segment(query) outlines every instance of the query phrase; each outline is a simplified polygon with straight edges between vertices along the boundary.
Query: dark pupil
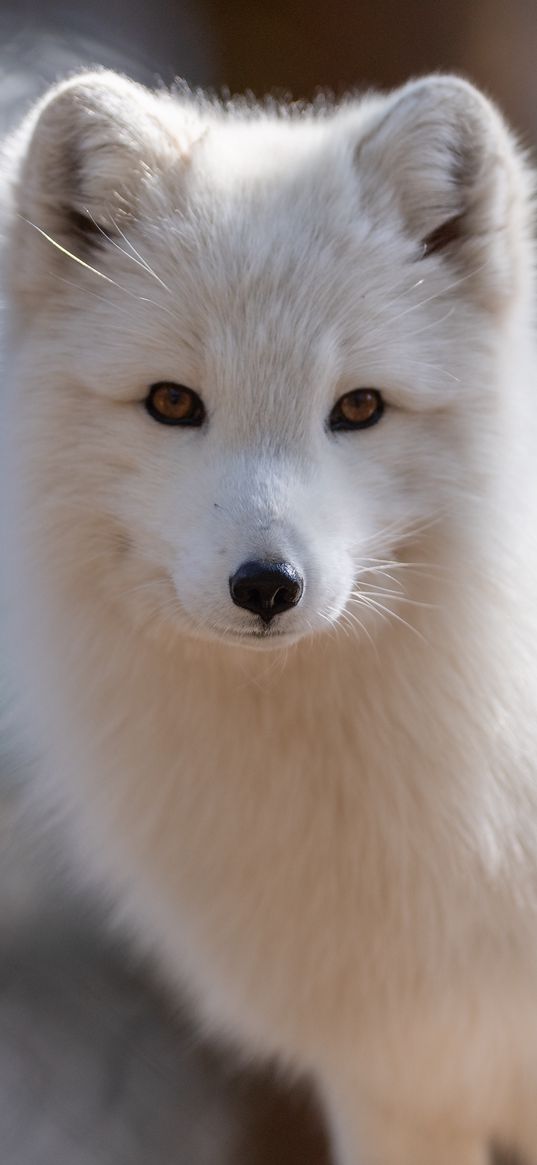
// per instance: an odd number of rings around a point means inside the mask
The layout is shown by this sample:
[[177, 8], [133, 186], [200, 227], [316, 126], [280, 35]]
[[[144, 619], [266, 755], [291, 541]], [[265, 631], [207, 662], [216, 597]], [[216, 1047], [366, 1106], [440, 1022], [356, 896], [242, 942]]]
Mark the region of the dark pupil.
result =
[[179, 389], [175, 388], [168, 388], [168, 395], [169, 401], [171, 405], [175, 406], [183, 402], [184, 396], [185, 395], [183, 391]]

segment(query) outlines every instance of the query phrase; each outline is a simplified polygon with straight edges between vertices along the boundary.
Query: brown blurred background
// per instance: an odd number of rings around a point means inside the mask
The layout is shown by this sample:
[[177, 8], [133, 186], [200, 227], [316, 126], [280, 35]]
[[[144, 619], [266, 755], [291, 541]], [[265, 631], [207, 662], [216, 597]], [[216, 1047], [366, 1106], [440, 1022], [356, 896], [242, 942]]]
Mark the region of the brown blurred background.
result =
[[527, 140], [537, 140], [537, 0], [283, 0], [92, 0], [0, 0], [0, 35], [13, 63], [35, 70], [36, 77], [48, 80], [55, 67], [68, 66], [73, 54], [80, 59], [121, 65], [151, 84], [157, 77], [167, 82], [178, 74], [194, 84], [260, 94], [276, 90], [309, 97], [322, 87], [340, 93], [348, 89], [395, 85], [415, 74], [438, 69], [463, 71], [495, 97]]
[[[308, 1093], [238, 1065], [233, 1051], [199, 1044], [190, 1017], [180, 1019], [147, 968], [141, 968], [116, 938], [112, 939], [99, 909], [64, 871], [54, 839], [45, 840], [22, 809], [27, 772], [24, 759], [0, 727], [0, 1161], [6, 1165], [214, 1165], [327, 1165], [328, 1157], [320, 1122]], [[12, 124], [43, 86], [80, 63], [100, 63], [122, 69], [150, 84], [184, 76], [194, 85], [262, 94], [268, 91], [311, 97], [321, 88], [340, 94], [348, 89], [394, 86], [412, 75], [438, 69], [463, 71], [498, 101], [527, 144], [537, 143], [537, 0], [0, 0], [0, 127]]]
[[318, 86], [326, 86], [339, 93], [353, 87], [396, 86], [411, 75], [437, 69], [463, 71], [500, 101], [510, 119], [533, 138], [537, 136], [537, 6], [534, 0], [377, 0], [329, 0], [328, 4], [312, 0], [271, 0], [267, 3], [231, 0], [224, 4], [214, 3], [211, 8], [215, 37], [217, 74], [233, 89], [250, 88], [257, 94], [276, 86], [300, 96], [314, 94]]

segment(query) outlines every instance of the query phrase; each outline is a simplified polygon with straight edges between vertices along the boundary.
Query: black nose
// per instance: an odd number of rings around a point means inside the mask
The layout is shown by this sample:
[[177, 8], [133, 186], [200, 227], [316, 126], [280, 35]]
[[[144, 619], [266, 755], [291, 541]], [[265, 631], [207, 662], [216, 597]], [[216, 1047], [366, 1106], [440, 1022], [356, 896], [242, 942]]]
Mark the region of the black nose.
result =
[[267, 625], [273, 617], [297, 605], [303, 593], [304, 581], [293, 566], [285, 562], [249, 561], [242, 564], [229, 581], [231, 596], [235, 604], [260, 616]]

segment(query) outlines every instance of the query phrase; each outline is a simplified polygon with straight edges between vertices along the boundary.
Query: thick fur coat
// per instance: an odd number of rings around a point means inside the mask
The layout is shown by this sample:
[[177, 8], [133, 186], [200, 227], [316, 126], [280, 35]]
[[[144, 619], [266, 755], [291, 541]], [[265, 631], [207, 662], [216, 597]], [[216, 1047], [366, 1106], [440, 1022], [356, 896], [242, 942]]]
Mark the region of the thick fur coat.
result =
[[[26, 729], [39, 753], [42, 796], [64, 814], [83, 862], [103, 884], [170, 976], [187, 985], [204, 1019], [251, 1050], [313, 1075], [326, 1108], [337, 1165], [485, 1165], [491, 1141], [514, 1145], [537, 1161], [537, 586], [531, 179], [525, 160], [494, 106], [462, 79], [438, 76], [333, 108], [223, 107], [187, 93], [154, 94], [112, 73], [78, 75], [49, 92], [5, 146], [2, 176], [3, 381], [2, 496], [8, 651]], [[248, 562], [291, 563], [304, 584], [300, 600], [268, 621], [233, 601], [228, 580]], [[193, 426], [162, 424], [146, 408], [152, 385], [171, 383], [196, 392], [205, 413]], [[363, 387], [379, 392], [385, 408], [375, 424], [342, 430], [331, 424], [336, 404]]]

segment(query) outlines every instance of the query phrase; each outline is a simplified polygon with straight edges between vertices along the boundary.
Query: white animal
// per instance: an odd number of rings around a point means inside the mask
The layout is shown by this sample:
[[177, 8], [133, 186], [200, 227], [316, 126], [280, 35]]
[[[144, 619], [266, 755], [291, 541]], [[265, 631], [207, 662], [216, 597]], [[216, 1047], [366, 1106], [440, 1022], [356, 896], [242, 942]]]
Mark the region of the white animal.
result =
[[490, 1141], [514, 1145], [537, 1161], [537, 709], [536, 394], [532, 324], [531, 173], [499, 114], [473, 87], [451, 76], [425, 77], [393, 93], [320, 109], [221, 105], [188, 93], [154, 94], [111, 72], [78, 75], [50, 91], [6, 146], [3, 172], [4, 288], [2, 494], [10, 650], [29, 733], [43, 755], [42, 786], [66, 816], [80, 852], [169, 975], [186, 984], [205, 1020], [252, 1051], [311, 1074], [325, 1103], [337, 1165], [484, 1165]]

